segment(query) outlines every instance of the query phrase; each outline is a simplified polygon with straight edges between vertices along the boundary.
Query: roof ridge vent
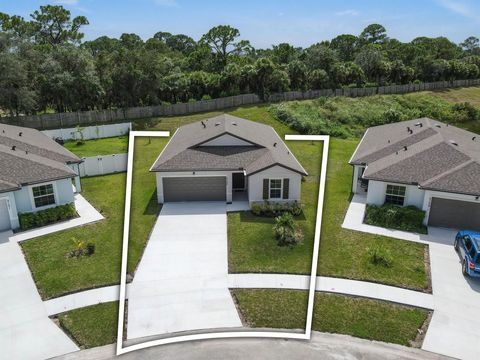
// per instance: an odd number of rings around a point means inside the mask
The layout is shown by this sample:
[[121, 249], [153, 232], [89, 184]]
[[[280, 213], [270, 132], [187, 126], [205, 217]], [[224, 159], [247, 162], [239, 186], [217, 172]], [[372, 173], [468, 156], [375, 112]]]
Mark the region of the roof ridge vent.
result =
[[214, 124], [216, 125], [214, 126], [219, 126], [220, 124], [220, 122], [218, 122]]
[[201, 124], [203, 127], [204, 128], [206, 128], [206, 125], [204, 121], [202, 119]]
[[276, 141], [273, 145], [273, 147], [276, 147], [277, 146], [277, 142]]
[[236, 122], [232, 122], [233, 127], [234, 126], [237, 126], [237, 123]]
[[458, 143], [454, 140], [449, 140], [449, 142], [453, 145], [458, 146]]
[[473, 136], [472, 139], [472, 141], [475, 141], [476, 140], [476, 136]]
[[403, 147], [405, 152], [406, 151], [408, 150], [408, 147], [406, 146]]
[[18, 136], [21, 137], [22, 136], [22, 132], [19, 132]]
[[12, 151], [16, 151], [16, 147], [14, 144], [11, 148]]
[[415, 123], [414, 125], [419, 127], [423, 127], [423, 124], [420, 122]]
[[439, 124], [434, 125], [438, 128], [441, 128], [441, 125]]

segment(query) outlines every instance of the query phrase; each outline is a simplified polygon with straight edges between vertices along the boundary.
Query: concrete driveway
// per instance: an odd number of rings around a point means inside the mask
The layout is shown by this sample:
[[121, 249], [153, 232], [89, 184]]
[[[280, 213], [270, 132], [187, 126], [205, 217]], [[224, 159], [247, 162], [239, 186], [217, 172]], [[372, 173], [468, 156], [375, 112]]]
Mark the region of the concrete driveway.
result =
[[37, 290], [18, 243], [8, 241], [9, 233], [1, 233], [0, 238], [0, 348], [0, 359], [45, 359], [78, 350], [78, 348], [66, 334], [49, 319], [47, 312]]
[[466, 278], [462, 275], [460, 259], [453, 247], [453, 243], [456, 231], [443, 229], [429, 228], [429, 234], [434, 240], [429, 242], [432, 282], [435, 307], [434, 313], [422, 347], [424, 349], [462, 359], [479, 359], [478, 341], [480, 337], [480, 279], [474, 279]]
[[128, 339], [189, 330], [231, 327], [242, 327], [241, 322], [228, 288], [227, 220], [225, 203], [217, 202], [188, 202], [186, 203], [168, 203], [164, 205], [155, 225], [129, 290], [127, 334]]

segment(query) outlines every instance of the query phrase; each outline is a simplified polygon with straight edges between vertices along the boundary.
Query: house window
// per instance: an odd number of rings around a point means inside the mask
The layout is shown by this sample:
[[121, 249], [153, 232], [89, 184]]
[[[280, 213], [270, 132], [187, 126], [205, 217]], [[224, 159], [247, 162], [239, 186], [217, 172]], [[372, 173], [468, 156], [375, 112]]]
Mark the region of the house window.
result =
[[386, 196], [385, 203], [402, 206], [404, 205], [405, 196], [406, 192], [406, 187], [404, 186], [391, 185], [387, 185]]
[[39, 186], [32, 187], [32, 188], [34, 203], [36, 208], [42, 207], [50, 205], [55, 204], [55, 197], [54, 193], [53, 184], [48, 184]]
[[270, 179], [269, 197], [272, 199], [276, 199], [281, 198], [282, 194], [282, 180], [280, 179]]

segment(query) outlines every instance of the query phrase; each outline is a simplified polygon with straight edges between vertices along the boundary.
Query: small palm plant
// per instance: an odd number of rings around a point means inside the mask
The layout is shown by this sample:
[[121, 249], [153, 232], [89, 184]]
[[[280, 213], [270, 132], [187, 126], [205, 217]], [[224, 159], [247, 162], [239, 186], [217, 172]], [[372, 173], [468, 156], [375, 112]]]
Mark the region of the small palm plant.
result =
[[275, 223], [273, 227], [277, 239], [280, 245], [286, 245], [292, 243], [295, 237], [295, 228], [294, 219], [291, 213], [286, 212], [281, 215], [275, 218]]

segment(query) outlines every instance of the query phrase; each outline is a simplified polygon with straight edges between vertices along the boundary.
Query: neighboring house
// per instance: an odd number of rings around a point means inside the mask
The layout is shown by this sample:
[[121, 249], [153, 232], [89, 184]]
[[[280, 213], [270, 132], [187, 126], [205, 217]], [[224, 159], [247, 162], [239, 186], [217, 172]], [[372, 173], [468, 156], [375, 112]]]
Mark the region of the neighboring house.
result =
[[181, 201], [224, 201], [230, 203], [234, 197], [254, 202], [272, 201], [276, 202], [299, 201], [301, 196], [301, 180], [307, 173], [272, 127], [255, 122], [228, 115], [222, 115], [183, 126], [178, 129], [157, 159], [150, 170], [156, 172], [158, 203]]
[[39, 131], [33, 129], [9, 125], [0, 124], [0, 231], [19, 228], [18, 213], [34, 212], [56, 206], [74, 202], [74, 184], [77, 191], [81, 190], [78, 172], [78, 165], [82, 160], [78, 157]]
[[433, 226], [455, 228], [480, 229], [480, 138], [477, 134], [427, 118], [412, 120], [369, 128], [366, 132], [349, 162], [354, 167], [352, 192], [359, 194], [366, 194], [366, 203], [379, 205], [389, 203], [401, 206], [413, 205], [427, 212], [423, 223]]

